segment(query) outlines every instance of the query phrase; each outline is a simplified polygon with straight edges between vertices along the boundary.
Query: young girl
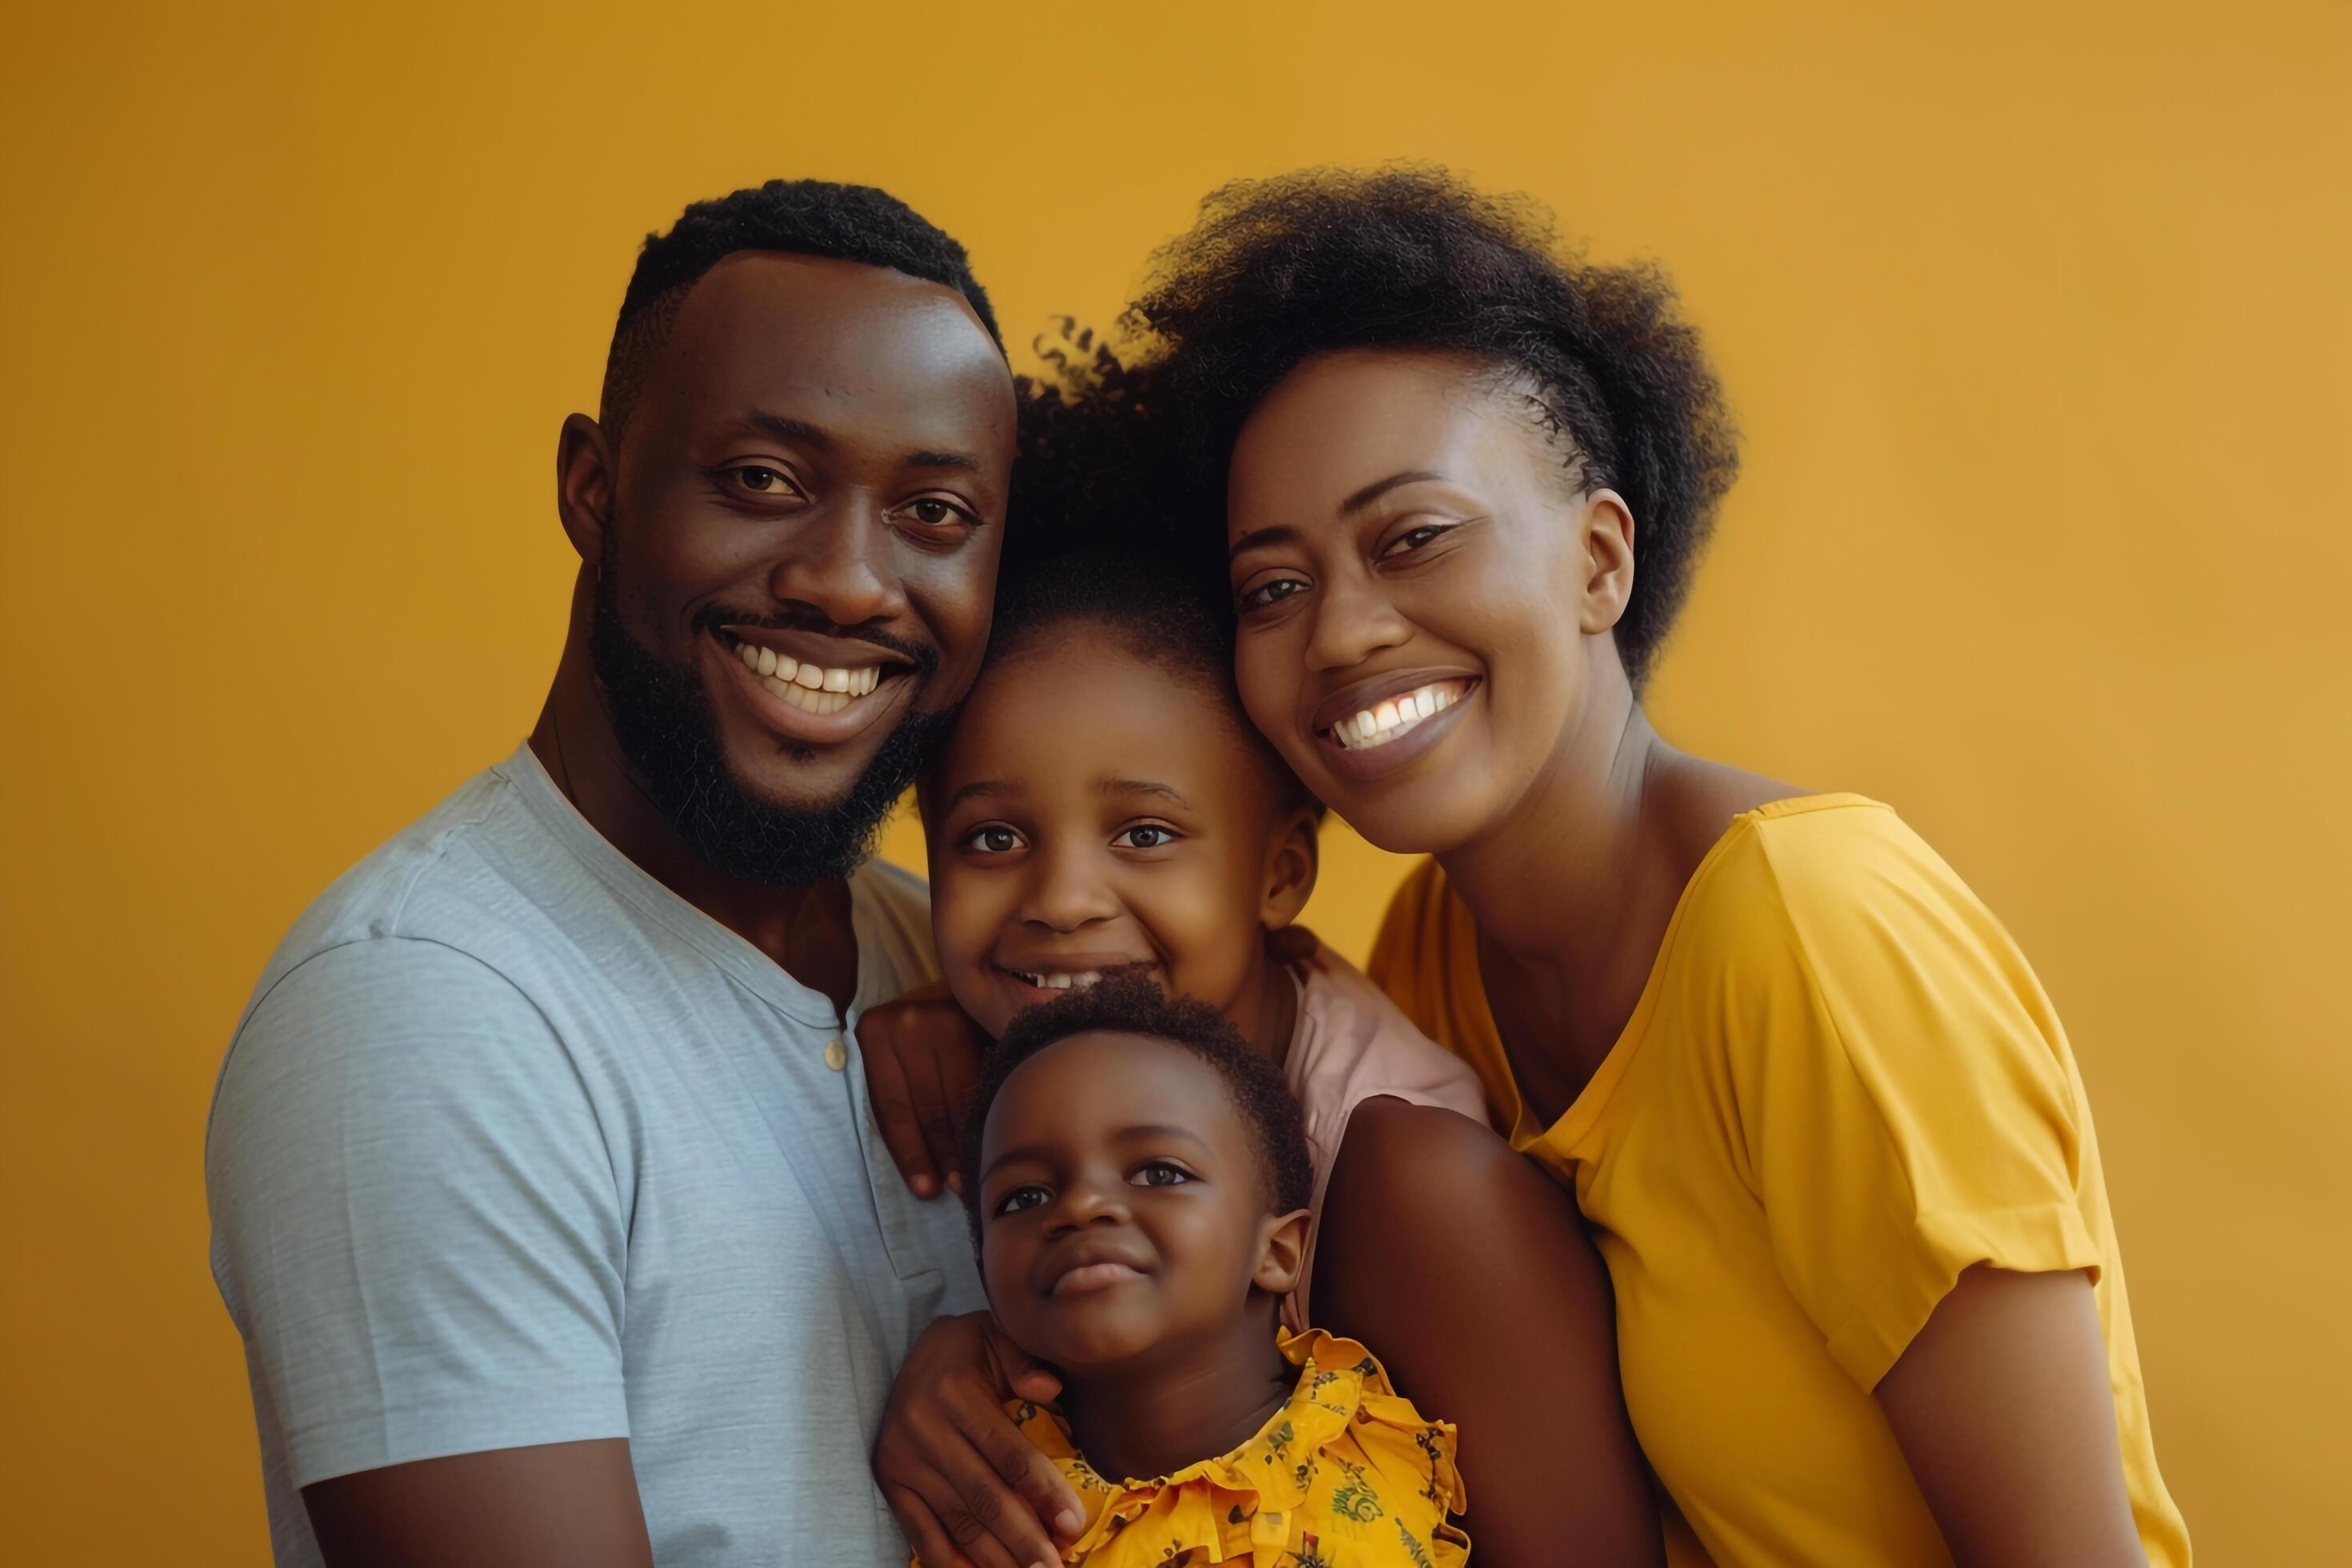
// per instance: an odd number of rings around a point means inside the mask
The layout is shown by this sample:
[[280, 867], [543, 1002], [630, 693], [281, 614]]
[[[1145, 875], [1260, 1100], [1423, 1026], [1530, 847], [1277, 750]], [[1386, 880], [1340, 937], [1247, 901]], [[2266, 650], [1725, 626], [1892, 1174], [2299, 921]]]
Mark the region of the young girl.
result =
[[[1479, 1086], [1340, 958], [1319, 949], [1289, 964], [1268, 953], [1267, 931], [1286, 926], [1307, 900], [1316, 874], [1315, 806], [1241, 715], [1231, 682], [1227, 624], [1214, 607], [1148, 554], [1079, 549], [1006, 573], [989, 661], [921, 792], [940, 971], [961, 1011], [932, 1003], [866, 1017], [860, 1037], [881, 1125], [920, 1192], [935, 1169], [970, 1198], [979, 1179], [942, 1132], [979, 1060], [970, 1024], [999, 1036], [1024, 1008], [1087, 989], [1110, 970], [1134, 967], [1167, 994], [1210, 1003], [1297, 1096], [1312, 1155], [1295, 1278], [1269, 1297], [1295, 1331], [1314, 1322], [1380, 1347], [1405, 1389], [1465, 1431], [1464, 1467], [1481, 1495], [1480, 1562], [1496, 1565], [1554, 1563], [1564, 1534], [1585, 1543], [1584, 1562], [1655, 1562], [1661, 1548], [1646, 1479], [1622, 1411], [1604, 1276], [1568, 1204], [1486, 1126]], [[982, 1457], [995, 1439], [947, 1414], [963, 1363], [919, 1344], [903, 1373], [877, 1451], [877, 1474], [919, 1548], [945, 1560], [940, 1510], [920, 1500], [955, 1493], [973, 1517], [1006, 1521], [997, 1539], [1023, 1563], [1040, 1549], [1035, 1513]]]
[[1024, 1435], [1054, 1462], [1079, 1497], [1085, 1523], [1064, 1560], [1097, 1568], [1245, 1562], [1265, 1568], [1462, 1564], [1469, 1543], [1446, 1520], [1464, 1506], [1450, 1425], [1423, 1419], [1360, 1343], [1317, 1331], [1276, 1336], [1276, 1308], [1304, 1268], [1312, 1168], [1302, 1123], [1279, 1073], [1212, 1006], [1167, 1000], [1145, 973], [1129, 969], [1018, 1016], [990, 1058], [970, 1118], [968, 1191], [987, 1295], [1003, 1331], [1025, 1351], [1063, 1369], [1060, 1415], [1024, 1402], [1013, 1412]]

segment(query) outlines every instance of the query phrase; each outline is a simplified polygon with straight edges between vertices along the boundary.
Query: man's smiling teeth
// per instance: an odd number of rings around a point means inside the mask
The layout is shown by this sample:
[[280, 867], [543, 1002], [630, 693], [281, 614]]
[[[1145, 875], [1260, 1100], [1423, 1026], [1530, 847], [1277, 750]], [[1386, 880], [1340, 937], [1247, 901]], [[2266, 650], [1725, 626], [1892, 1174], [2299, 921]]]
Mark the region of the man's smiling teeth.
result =
[[1465, 684], [1458, 679], [1427, 684], [1334, 723], [1329, 733], [1342, 749], [1360, 750], [1374, 748], [1392, 741], [1461, 699]]
[[822, 715], [838, 712], [851, 701], [873, 691], [881, 679], [878, 666], [830, 668], [795, 660], [793, 657], [746, 642], [732, 645], [740, 659], [758, 676], [770, 692], [804, 710]]
[[1053, 990], [1082, 988], [1097, 984], [1101, 978], [1099, 972], [1062, 973], [1051, 974], [1016, 971], [1010, 972], [1035, 988]]

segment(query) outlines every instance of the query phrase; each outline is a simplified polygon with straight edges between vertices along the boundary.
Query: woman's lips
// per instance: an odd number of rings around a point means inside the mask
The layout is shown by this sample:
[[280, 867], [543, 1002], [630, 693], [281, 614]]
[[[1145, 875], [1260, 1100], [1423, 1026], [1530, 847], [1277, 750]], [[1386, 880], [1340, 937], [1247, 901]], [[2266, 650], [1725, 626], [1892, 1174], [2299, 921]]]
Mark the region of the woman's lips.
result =
[[1352, 692], [1341, 695], [1364, 706], [1343, 710], [1341, 716], [1316, 732], [1314, 740], [1319, 760], [1338, 777], [1360, 784], [1393, 774], [1429, 752], [1460, 721], [1464, 710], [1484, 691], [1484, 682], [1473, 677], [1443, 676], [1396, 689], [1374, 701]]

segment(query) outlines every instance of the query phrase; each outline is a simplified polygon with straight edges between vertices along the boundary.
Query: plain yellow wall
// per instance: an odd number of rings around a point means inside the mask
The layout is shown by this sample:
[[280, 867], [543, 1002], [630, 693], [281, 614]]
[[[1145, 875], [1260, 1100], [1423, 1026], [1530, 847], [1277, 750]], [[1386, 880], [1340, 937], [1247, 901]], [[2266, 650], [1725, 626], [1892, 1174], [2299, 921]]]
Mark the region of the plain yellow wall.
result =
[[[571, 562], [549, 503], [557, 422], [593, 401], [603, 347], [636, 240], [689, 200], [779, 174], [882, 183], [967, 241], [1016, 338], [1056, 310], [1108, 318], [1143, 258], [1217, 181], [1313, 162], [1429, 156], [1549, 201], [1603, 258], [1664, 258], [1710, 338], [1747, 434], [1747, 468], [1654, 700], [1670, 737], [1810, 786], [1862, 789], [1896, 803], [2019, 932], [2066, 1016], [2098, 1109], [2164, 1466], [2210, 1563], [2341, 1562], [2352, 1250], [2338, 1194], [2352, 1082], [2346, 896], [2352, 884], [2344, 455], [2352, 421], [2352, 14], [2343, 5], [2052, 7], [1574, 5], [940, 7], [804, 6], [11, 7], [0, 83], [0, 820], [6, 826], [0, 1165], [6, 1200], [3, 1556], [10, 1563], [257, 1563], [267, 1551], [241, 1352], [207, 1277], [199, 1139], [215, 1062], [250, 982], [286, 923], [334, 874], [518, 739], [534, 712], [560, 636]], [[1312, 921], [1360, 953], [1399, 867], [1334, 830]]]

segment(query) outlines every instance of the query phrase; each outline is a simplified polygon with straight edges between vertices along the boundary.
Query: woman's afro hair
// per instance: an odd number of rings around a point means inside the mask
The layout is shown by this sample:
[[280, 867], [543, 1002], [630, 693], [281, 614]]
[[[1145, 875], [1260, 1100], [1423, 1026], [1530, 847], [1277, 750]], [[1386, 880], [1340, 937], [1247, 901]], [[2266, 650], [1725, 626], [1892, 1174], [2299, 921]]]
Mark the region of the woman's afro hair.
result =
[[[979, 1173], [981, 1143], [987, 1116], [1008, 1079], [1022, 1064], [1055, 1045], [1079, 1035], [1102, 1033], [1136, 1036], [1165, 1042], [1203, 1060], [1219, 1075], [1259, 1149], [1261, 1179], [1269, 1214], [1286, 1214], [1309, 1205], [1315, 1175], [1302, 1114], [1281, 1073], [1245, 1041], [1222, 1011], [1192, 998], [1171, 1000], [1140, 970], [1111, 971], [1093, 984], [1016, 1014], [984, 1061], [967, 1116], [963, 1169]], [[980, 1185], [976, 1178], [966, 1184], [975, 1237], [980, 1233]]]
[[1653, 266], [1599, 267], [1559, 249], [1548, 213], [1524, 198], [1484, 195], [1443, 169], [1392, 164], [1374, 171], [1317, 169], [1227, 184], [1204, 198], [1196, 226], [1160, 251], [1122, 328], [1140, 347], [1131, 374], [1150, 389], [1159, 479], [1187, 532], [1221, 531], [1226, 469], [1234, 442], [1253, 408], [1301, 362], [1321, 353], [1356, 349], [1447, 352], [1486, 362], [1531, 395], [1535, 414], [1564, 449], [1576, 489], [1612, 488], [1624, 497], [1635, 521], [1636, 578], [1615, 635], [1621, 659], [1638, 690], [1686, 594], [1694, 566], [1737, 469], [1736, 440], [1717, 380], [1665, 276]]

